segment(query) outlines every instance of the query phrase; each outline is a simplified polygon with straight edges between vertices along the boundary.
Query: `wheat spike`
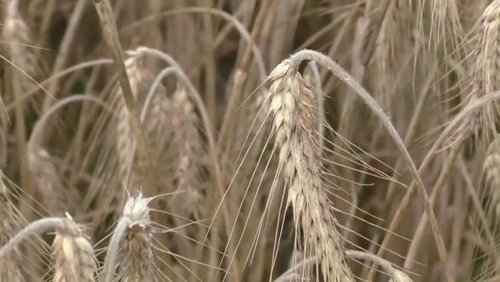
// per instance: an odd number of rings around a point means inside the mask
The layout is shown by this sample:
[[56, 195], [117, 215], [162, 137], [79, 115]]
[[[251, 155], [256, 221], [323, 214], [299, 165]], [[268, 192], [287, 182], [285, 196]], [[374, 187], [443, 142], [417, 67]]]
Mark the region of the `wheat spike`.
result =
[[37, 193], [40, 197], [46, 209], [53, 215], [61, 214], [66, 211], [66, 207], [72, 207], [75, 197], [73, 192], [64, 189], [64, 186], [60, 179], [55, 166], [51, 161], [51, 157], [47, 151], [41, 147], [37, 146], [33, 146], [29, 142], [28, 149], [28, 161], [29, 167], [37, 188]]
[[[159, 85], [151, 102], [151, 108], [147, 113], [146, 118], [142, 121], [145, 127], [146, 140], [154, 157], [154, 163], [165, 163], [165, 145], [169, 138], [169, 129], [168, 125], [171, 112], [171, 105], [165, 93], [166, 89], [163, 86]], [[118, 121], [116, 129], [116, 142], [118, 155], [120, 163], [119, 169], [123, 177], [127, 177], [130, 169], [130, 180], [129, 187], [140, 187], [141, 180], [138, 173], [136, 161], [138, 155], [134, 153], [134, 144], [132, 136], [132, 129], [129, 120], [129, 113], [122, 98], [121, 89], [119, 87], [115, 96], [118, 110]], [[140, 106], [144, 106], [147, 92], [153, 80], [151, 75], [144, 66], [144, 55], [139, 52], [130, 52], [131, 56], [125, 62], [127, 68], [127, 72], [134, 97]], [[163, 178], [164, 174], [163, 166], [155, 170], [158, 174], [157, 177]], [[158, 183], [164, 183], [163, 180]]]
[[54, 282], [70, 282], [74, 281], [83, 282], [93, 282], [96, 268], [96, 262], [94, 257], [94, 253], [92, 245], [86, 236], [83, 232], [83, 227], [73, 221], [69, 214], [64, 228], [57, 231], [52, 247], [55, 264]]
[[[129, 176], [129, 166], [132, 165], [132, 169], [130, 171], [130, 187], [138, 187], [140, 182], [139, 174], [135, 168], [135, 155], [133, 152], [134, 146], [131, 126], [129, 122], [129, 113], [122, 98], [122, 91], [119, 86], [117, 92], [114, 96], [117, 100], [116, 100], [118, 111], [118, 121], [116, 129], [116, 139], [117, 151], [119, 159], [119, 168], [121, 175], [125, 178]], [[138, 89], [143, 77], [139, 67], [141, 62], [136, 56], [132, 56], [125, 61], [132, 91], [137, 96]]]
[[172, 126], [175, 135], [173, 141], [175, 146], [179, 148], [178, 165], [174, 179], [176, 180], [177, 190], [179, 194], [171, 198], [170, 204], [174, 210], [176, 214], [188, 218], [193, 215], [198, 220], [203, 213], [203, 205], [201, 204], [202, 196], [200, 189], [198, 162], [196, 164], [196, 159], [203, 153], [197, 126], [198, 122], [192, 103], [189, 100], [185, 88], [179, 84], [172, 98], [172, 104], [175, 111], [172, 117]]
[[118, 222], [109, 243], [102, 274], [102, 281], [108, 282], [113, 281], [117, 278], [122, 281], [157, 281], [154, 249], [153, 242], [153, 231], [152, 222], [150, 218], [150, 211], [149, 204], [152, 198], [144, 198], [141, 193], [134, 197], [129, 197], [123, 209], [122, 216]]
[[285, 60], [272, 71], [269, 79], [271, 83], [268, 94], [268, 98], [270, 102], [270, 110], [273, 117], [273, 128], [275, 139], [275, 144], [279, 149], [279, 166], [283, 169], [285, 180], [288, 190], [288, 203], [293, 210], [296, 233], [302, 227], [304, 244], [304, 252], [307, 256], [320, 256], [321, 273], [326, 281], [354, 281], [352, 274], [345, 260], [341, 246], [340, 235], [336, 229], [337, 223], [335, 218], [331, 211], [330, 203], [323, 186], [321, 175], [321, 160], [316, 130], [317, 126], [317, 109], [313, 94], [310, 90], [306, 88], [300, 76], [290, 64], [290, 60]]
[[[495, 0], [486, 8], [481, 17], [477, 32], [479, 35], [479, 41], [476, 47], [473, 66], [473, 89], [470, 101], [472, 103], [477, 99], [500, 89], [500, 0]], [[474, 121], [474, 131], [477, 132], [479, 127], [486, 130], [486, 137], [490, 133], [495, 132], [495, 120], [499, 110], [498, 103], [494, 102], [489, 104], [486, 108], [479, 113], [477, 118], [479, 123], [478, 127]]]
[[[35, 56], [33, 52], [33, 48], [27, 47], [31, 45], [31, 37], [29, 29], [19, 13], [19, 0], [11, 0], [8, 4], [7, 11], [7, 15], [5, 19], [2, 37], [9, 45], [8, 49], [12, 63], [26, 74], [33, 77], [36, 71], [35, 67]], [[31, 86], [32, 83], [30, 79], [23, 79], [23, 88], [26, 89]]]
[[398, 270], [394, 270], [391, 274], [391, 280], [390, 278], [389, 282], [412, 282], [411, 278], [408, 275], [402, 271]]
[[119, 263], [119, 269], [118, 276], [125, 281], [131, 282], [150, 281], [157, 281], [155, 259], [153, 243], [152, 223], [150, 217], [150, 210], [149, 206], [150, 198], [143, 198], [142, 194], [139, 194], [135, 197], [130, 197], [125, 206], [123, 212], [123, 216], [129, 218], [130, 222], [125, 232], [123, 240], [120, 244], [120, 249], [118, 257]]

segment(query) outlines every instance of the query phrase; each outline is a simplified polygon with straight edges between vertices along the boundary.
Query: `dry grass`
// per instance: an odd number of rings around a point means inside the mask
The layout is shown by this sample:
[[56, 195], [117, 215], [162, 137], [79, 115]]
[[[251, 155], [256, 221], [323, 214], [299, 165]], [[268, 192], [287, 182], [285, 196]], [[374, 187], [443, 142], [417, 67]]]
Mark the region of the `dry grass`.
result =
[[324, 1], [284, 0], [172, 0], [116, 1], [2, 0], [3, 17], [0, 80], [0, 281], [279, 281], [500, 281], [500, 148], [498, 136], [500, 87], [500, 0], [438, 0]]

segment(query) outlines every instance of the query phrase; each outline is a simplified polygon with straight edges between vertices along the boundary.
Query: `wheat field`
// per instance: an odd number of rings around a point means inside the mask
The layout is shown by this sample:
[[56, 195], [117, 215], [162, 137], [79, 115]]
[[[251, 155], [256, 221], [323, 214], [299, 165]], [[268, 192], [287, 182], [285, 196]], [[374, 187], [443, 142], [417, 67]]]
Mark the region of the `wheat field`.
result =
[[0, 92], [0, 282], [37, 281], [71, 282], [250, 281], [296, 282], [301, 281], [351, 282], [358, 281], [406, 282], [500, 281], [500, 59], [500, 0], [2, 0]]

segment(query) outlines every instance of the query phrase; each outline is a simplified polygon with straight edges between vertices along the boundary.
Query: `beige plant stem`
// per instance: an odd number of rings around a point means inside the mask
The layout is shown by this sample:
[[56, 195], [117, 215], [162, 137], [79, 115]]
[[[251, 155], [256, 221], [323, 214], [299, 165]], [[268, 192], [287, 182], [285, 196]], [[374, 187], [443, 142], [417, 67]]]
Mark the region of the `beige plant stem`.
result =
[[[153, 167], [146, 142], [144, 133], [141, 125], [139, 108], [134, 98], [128, 77], [121, 46], [116, 28], [112, 9], [108, 0], [93, 0], [98, 14], [103, 33], [103, 36], [107, 43], [113, 54], [114, 62], [118, 75], [126, 107], [129, 113], [132, 131], [134, 137], [138, 148], [139, 160], [139, 165], [142, 171], [141, 172], [145, 182], [144, 186], [146, 193], [154, 191], [155, 183], [155, 179], [153, 176]], [[132, 187], [133, 190], [139, 187]]]

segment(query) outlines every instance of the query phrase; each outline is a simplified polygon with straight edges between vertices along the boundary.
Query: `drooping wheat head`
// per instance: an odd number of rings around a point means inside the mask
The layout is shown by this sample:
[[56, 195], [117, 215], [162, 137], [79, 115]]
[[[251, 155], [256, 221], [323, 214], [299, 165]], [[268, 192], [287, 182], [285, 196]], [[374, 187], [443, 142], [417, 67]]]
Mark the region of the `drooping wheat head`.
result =
[[179, 150], [177, 171], [175, 172], [174, 181], [176, 184], [176, 189], [179, 193], [171, 198], [170, 205], [177, 216], [178, 215], [187, 218], [194, 216], [195, 219], [200, 219], [200, 215], [207, 214], [202, 211], [203, 207], [201, 203], [202, 198], [199, 165], [197, 158], [203, 153], [203, 149], [198, 131], [198, 123], [194, 108], [187, 95], [186, 90], [183, 86], [178, 85], [172, 99], [172, 104], [174, 111], [171, 121], [174, 132], [173, 144]]
[[65, 190], [56, 168], [48, 152], [40, 146], [34, 145], [29, 142], [28, 145], [28, 163], [34, 182], [36, 196], [46, 209], [53, 215], [62, 215], [63, 212], [69, 211], [73, 212], [73, 210], [69, 210], [75, 202], [76, 198], [74, 190], [70, 191]]
[[31, 78], [22, 79], [23, 83], [21, 85], [25, 91], [33, 83], [31, 80], [36, 72], [35, 63], [36, 59], [32, 48], [30, 31], [24, 20], [22, 18], [19, 12], [19, 0], [12, 0], [8, 3], [6, 19], [5, 18], [2, 36], [4, 41], [8, 43], [9, 58], [16, 68]]
[[[500, 57], [500, 1], [496, 0], [487, 6], [480, 19], [479, 24], [476, 28], [479, 38], [475, 50], [472, 74], [472, 91], [469, 102], [471, 103], [482, 97], [492, 94], [492, 92], [500, 90], [500, 71], [499, 67]], [[483, 131], [483, 135], [487, 138], [491, 138], [496, 130], [495, 125], [495, 121], [498, 117], [499, 108], [498, 103], [494, 102], [488, 105], [471, 119], [476, 120], [472, 122], [472, 129], [474, 133], [478, 132], [480, 127]]]
[[52, 246], [52, 250], [55, 264], [54, 277], [53, 282], [68, 282], [72, 281], [93, 282], [96, 271], [96, 260], [94, 256], [94, 252], [93, 247], [84, 231], [84, 227], [78, 224], [67, 214], [67, 219], [65, 224], [65, 228], [57, 230]]
[[306, 86], [297, 72], [296, 68], [291, 66], [291, 62], [287, 59], [280, 63], [272, 72], [269, 77], [270, 84], [268, 96], [273, 123], [273, 134], [275, 138], [275, 145], [279, 150], [279, 166], [283, 171], [288, 194], [286, 203], [292, 208], [298, 242], [304, 245], [302, 249], [306, 257], [316, 256], [320, 257], [321, 274], [326, 281], [355, 281], [345, 259], [341, 245], [341, 238], [337, 228], [337, 222], [332, 212], [332, 208], [322, 182], [321, 159], [318, 143], [317, 128], [317, 109], [313, 94]]
[[123, 210], [123, 216], [129, 218], [130, 222], [125, 232], [122, 242], [120, 242], [120, 248], [118, 258], [119, 264], [118, 277], [127, 282], [154, 281], [158, 281], [156, 262], [153, 243], [153, 229], [152, 222], [150, 218], [150, 210], [149, 206], [150, 198], [143, 198], [142, 194], [139, 194], [135, 197], [130, 197]]
[[[169, 141], [170, 129], [168, 125], [171, 113], [171, 106], [164, 87], [160, 84], [156, 89], [150, 105], [150, 109], [146, 109], [147, 113], [146, 118], [142, 121], [145, 127], [146, 142], [148, 143], [154, 162], [159, 164], [165, 163], [165, 157], [166, 147]], [[129, 120], [129, 113], [122, 98], [120, 87], [114, 96], [118, 114], [118, 122], [116, 126], [116, 139], [117, 151], [119, 159], [119, 169], [122, 176], [127, 187], [140, 187], [141, 181], [137, 166], [137, 156], [132, 136], [132, 129]], [[127, 72], [134, 97], [141, 107], [145, 106], [146, 96], [154, 80], [144, 65], [144, 53], [131, 51], [130, 56], [125, 62], [127, 68]], [[162, 165], [156, 171], [156, 176], [161, 179], [158, 183], [164, 183], [165, 172]], [[154, 191], [160, 193], [165, 191]], [[130, 176], [130, 183], [128, 180]]]

